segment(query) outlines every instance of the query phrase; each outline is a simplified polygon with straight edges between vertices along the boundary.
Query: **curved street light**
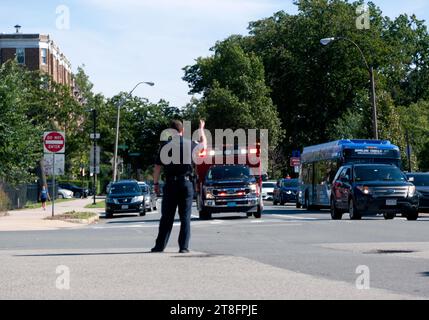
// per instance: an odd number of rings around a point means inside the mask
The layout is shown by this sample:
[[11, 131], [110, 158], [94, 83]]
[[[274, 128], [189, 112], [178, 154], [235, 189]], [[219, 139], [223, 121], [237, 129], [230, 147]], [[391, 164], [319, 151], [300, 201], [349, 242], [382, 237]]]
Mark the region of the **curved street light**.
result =
[[117, 119], [116, 136], [115, 147], [114, 158], [114, 162], [113, 166], [114, 166], [113, 178], [113, 182], [117, 182], [118, 172], [117, 168], [118, 160], [119, 137], [120, 121], [120, 112], [121, 108], [125, 103], [127, 98], [131, 97], [133, 93], [139, 86], [144, 84], [152, 87], [156, 84], [152, 82], [139, 82], [127, 95], [127, 96], [122, 98], [119, 102], [117, 106]]
[[362, 50], [357, 43], [350, 39], [345, 37], [331, 37], [329, 38], [324, 38], [320, 40], [320, 43], [325, 46], [326, 46], [336, 41], [344, 40], [349, 42], [353, 44], [357, 48], [361, 55], [364, 62], [365, 66], [369, 73], [370, 77], [371, 85], [372, 105], [373, 131], [373, 135], [374, 139], [379, 140], [378, 129], [377, 113], [376, 92], [375, 84], [374, 71], [373, 66], [370, 66]]

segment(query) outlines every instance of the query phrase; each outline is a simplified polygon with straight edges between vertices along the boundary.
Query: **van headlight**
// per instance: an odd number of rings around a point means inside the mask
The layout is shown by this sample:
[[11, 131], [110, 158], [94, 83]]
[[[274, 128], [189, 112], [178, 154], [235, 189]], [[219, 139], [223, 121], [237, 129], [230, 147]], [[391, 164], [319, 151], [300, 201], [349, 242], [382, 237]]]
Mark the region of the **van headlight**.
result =
[[131, 203], [143, 202], [144, 200], [144, 196], [137, 196], [133, 198], [132, 197]]
[[416, 194], [416, 187], [414, 186], [409, 186], [408, 189], [408, 197], [410, 197], [410, 198], [415, 196]]

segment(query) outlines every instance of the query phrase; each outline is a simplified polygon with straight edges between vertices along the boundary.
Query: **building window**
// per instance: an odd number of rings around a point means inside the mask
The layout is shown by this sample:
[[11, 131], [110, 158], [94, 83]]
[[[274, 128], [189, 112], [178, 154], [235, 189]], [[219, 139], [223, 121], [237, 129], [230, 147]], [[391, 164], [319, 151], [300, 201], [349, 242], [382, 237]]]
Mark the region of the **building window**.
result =
[[23, 48], [17, 48], [16, 53], [16, 57], [18, 65], [19, 64], [25, 64], [25, 49]]
[[47, 49], [43, 49], [42, 48], [41, 53], [42, 64], [45, 65], [47, 64]]

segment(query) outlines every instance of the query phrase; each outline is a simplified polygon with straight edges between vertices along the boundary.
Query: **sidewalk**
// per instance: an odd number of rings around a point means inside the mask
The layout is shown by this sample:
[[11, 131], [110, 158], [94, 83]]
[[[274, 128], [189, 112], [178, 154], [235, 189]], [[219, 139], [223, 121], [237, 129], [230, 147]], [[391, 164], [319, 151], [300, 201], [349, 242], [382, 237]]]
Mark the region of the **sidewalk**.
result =
[[[0, 217], [0, 231], [19, 231], [42, 230], [51, 230], [77, 228], [83, 226], [80, 224], [76, 224], [68, 222], [45, 220], [45, 218], [52, 216], [52, 207], [50, 204], [44, 212], [42, 208], [36, 209], [28, 209], [9, 211], [7, 216]], [[55, 204], [55, 214], [57, 215], [72, 211], [81, 212], [86, 212], [103, 213], [105, 209], [88, 209], [84, 207], [92, 203], [93, 199], [77, 199], [72, 201]]]

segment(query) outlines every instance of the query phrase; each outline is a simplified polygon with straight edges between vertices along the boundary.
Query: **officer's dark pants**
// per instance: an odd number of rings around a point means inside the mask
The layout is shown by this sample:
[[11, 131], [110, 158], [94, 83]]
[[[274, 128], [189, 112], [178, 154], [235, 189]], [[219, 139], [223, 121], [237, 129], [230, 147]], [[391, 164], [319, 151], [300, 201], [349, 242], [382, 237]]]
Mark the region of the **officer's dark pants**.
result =
[[191, 232], [191, 218], [193, 198], [194, 191], [192, 181], [180, 180], [176, 181], [167, 182], [164, 187], [162, 205], [162, 213], [159, 230], [159, 234], [156, 243], [156, 248], [159, 249], [164, 250], [168, 243], [173, 226], [177, 208], [179, 209], [179, 214], [181, 222], [181, 226], [179, 240], [179, 246], [181, 250], [187, 249], [189, 248], [189, 244]]

